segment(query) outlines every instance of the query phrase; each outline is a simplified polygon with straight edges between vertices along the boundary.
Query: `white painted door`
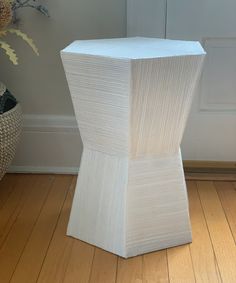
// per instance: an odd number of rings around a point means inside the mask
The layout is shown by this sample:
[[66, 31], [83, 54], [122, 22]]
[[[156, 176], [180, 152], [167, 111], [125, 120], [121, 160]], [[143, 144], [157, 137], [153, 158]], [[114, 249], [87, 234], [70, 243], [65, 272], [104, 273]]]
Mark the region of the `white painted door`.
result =
[[[189, 40], [199, 40], [207, 52], [203, 73], [197, 90], [183, 139], [182, 146], [183, 159], [188, 160], [211, 160], [236, 161], [236, 0], [167, 0], [163, 6], [163, 0], [149, 0], [144, 2], [148, 5], [148, 9], [156, 12], [157, 18], [160, 13], [165, 15], [164, 33], [167, 38]], [[157, 10], [157, 3], [162, 4], [163, 10]], [[153, 26], [157, 25], [157, 20], [153, 20]], [[128, 20], [131, 13], [128, 9]], [[146, 29], [151, 25], [149, 20]], [[128, 0], [131, 4], [135, 0]], [[142, 9], [138, 12], [142, 15]]]
[[234, 0], [174, 0], [168, 0], [167, 5], [166, 32], [166, 37], [176, 39], [199, 40], [203, 45], [207, 53], [206, 59], [202, 75], [186, 129], [182, 145], [184, 159], [201, 160], [219, 160], [232, 161], [236, 160], [236, 1]]

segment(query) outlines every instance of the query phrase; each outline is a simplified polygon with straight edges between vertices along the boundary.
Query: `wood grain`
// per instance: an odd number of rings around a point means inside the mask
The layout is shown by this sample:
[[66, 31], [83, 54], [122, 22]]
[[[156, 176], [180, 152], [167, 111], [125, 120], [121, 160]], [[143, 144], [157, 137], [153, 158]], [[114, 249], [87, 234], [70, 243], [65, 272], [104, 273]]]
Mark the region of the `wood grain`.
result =
[[3, 178], [1, 182], [0, 189], [0, 209], [1, 209], [3, 205], [4, 205], [14, 189], [17, 178], [12, 174], [6, 174]]
[[1, 209], [0, 212], [0, 246], [2, 246], [9, 232], [17, 217], [21, 211], [28, 195], [29, 194], [31, 189], [34, 184], [35, 179], [34, 176], [30, 176], [22, 175], [24, 176], [20, 176], [17, 178], [17, 186], [12, 192], [7, 200], [7, 201]]
[[143, 283], [169, 283], [168, 265], [167, 258], [167, 252], [166, 250], [162, 250], [160, 251], [151, 253], [143, 255]]
[[73, 240], [73, 241], [70, 255], [63, 282], [66, 283], [82, 283], [89, 282], [94, 254], [94, 252], [95, 248], [92, 246], [86, 243], [76, 239]]
[[174, 247], [167, 250], [168, 265], [169, 271], [169, 279], [170, 283], [189, 283], [196, 282], [193, 267], [191, 255], [189, 245], [182, 245], [184, 246]]
[[[11, 208], [10, 221], [11, 225], [7, 232], [3, 226], [0, 229], [0, 234], [4, 230], [6, 234], [0, 250], [0, 283], [12, 282], [19, 283], [25, 282], [72, 283], [116, 282], [163, 283], [175, 282], [182, 283], [215, 283], [219, 282], [226, 283], [235, 282], [235, 252], [236, 248], [233, 236], [232, 224], [235, 220], [234, 207], [234, 191], [235, 187], [233, 182], [200, 182], [191, 181], [187, 182], [188, 188], [191, 221], [192, 225], [193, 240], [191, 244], [147, 254], [126, 260], [106, 252], [93, 246], [65, 235], [76, 180], [75, 176], [70, 186], [71, 176], [10, 175], [11, 180], [15, 185], [0, 211], [0, 220], [9, 215], [3, 208]], [[63, 200], [66, 193], [66, 199], [62, 207]], [[19, 190], [19, 195], [13, 195]]]
[[202, 283], [221, 282], [221, 278], [219, 276], [218, 265], [215, 256], [207, 226], [201, 204], [200, 200], [198, 195], [196, 182], [192, 181], [188, 181], [187, 184], [189, 200], [191, 221], [192, 227], [193, 241], [190, 245], [190, 249], [196, 282]]
[[[29, 178], [31, 182], [26, 183], [29, 189], [22, 209], [15, 220], [8, 234], [6, 239], [3, 244], [0, 251], [0, 282], [9, 282], [18, 262], [30, 235], [31, 235], [33, 229], [41, 210], [44, 203], [47, 197], [48, 192], [52, 183], [52, 176], [42, 176], [37, 177]], [[38, 189], [34, 189], [35, 186]]]
[[74, 191], [75, 179], [74, 181], [69, 189], [66, 199], [59, 217], [59, 219], [49, 247], [44, 261], [39, 274], [37, 282], [42, 283], [63, 282], [66, 272], [73, 246], [73, 239], [66, 236], [66, 227], [68, 222], [70, 209], [72, 202], [73, 195]]
[[232, 183], [228, 182], [214, 182], [217, 191], [222, 205], [228, 222], [235, 242], [236, 244], [236, 189]]
[[138, 256], [133, 258], [125, 259], [119, 258], [118, 262], [117, 277], [117, 283], [128, 283], [126, 282], [133, 283], [142, 283], [143, 281], [143, 267], [142, 256]]
[[72, 176], [56, 176], [49, 193], [46, 201], [35, 225], [30, 238], [25, 246], [24, 250], [19, 261], [10, 282], [18, 283], [22, 282], [27, 283], [32, 283], [36, 281], [44, 259], [58, 220], [58, 215], [59, 215], [67, 193], [72, 180]]
[[90, 283], [115, 283], [116, 281], [117, 264], [118, 258], [116, 255], [112, 254], [100, 249], [96, 248], [93, 262], [91, 274]]
[[209, 181], [198, 181], [197, 184], [200, 197], [209, 231], [211, 239], [215, 254], [218, 264], [221, 277], [224, 282], [231, 283], [235, 282], [236, 276], [236, 249], [234, 240], [225, 215], [220, 201], [214, 186], [214, 183]]

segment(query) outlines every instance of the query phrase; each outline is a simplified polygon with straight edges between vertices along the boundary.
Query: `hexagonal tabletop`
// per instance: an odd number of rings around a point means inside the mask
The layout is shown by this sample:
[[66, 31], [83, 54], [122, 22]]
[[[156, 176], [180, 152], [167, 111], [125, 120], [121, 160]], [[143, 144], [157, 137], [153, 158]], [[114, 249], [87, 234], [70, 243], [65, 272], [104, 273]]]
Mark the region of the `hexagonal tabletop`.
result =
[[129, 38], [99, 39], [93, 40], [79, 40], [75, 41], [63, 50], [62, 49], [62, 53], [69, 53], [109, 57], [120, 59], [141, 59], [171, 57], [177, 56], [198, 55], [206, 54], [199, 42], [195, 41], [186, 41], [163, 39], [156, 38], [136, 37], [131, 37]]

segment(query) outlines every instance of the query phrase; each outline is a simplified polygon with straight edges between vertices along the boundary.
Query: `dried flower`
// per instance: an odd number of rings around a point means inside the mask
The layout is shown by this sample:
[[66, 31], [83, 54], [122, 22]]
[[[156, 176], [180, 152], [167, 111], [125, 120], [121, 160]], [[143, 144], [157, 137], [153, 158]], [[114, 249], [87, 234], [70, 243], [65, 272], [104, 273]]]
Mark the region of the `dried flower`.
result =
[[37, 4], [37, 0], [0, 0], [0, 49], [2, 49], [8, 57], [11, 62], [15, 65], [19, 64], [18, 63], [18, 58], [14, 50], [7, 42], [1, 39], [9, 33], [14, 34], [24, 40], [32, 49], [36, 55], [39, 55], [38, 50], [32, 39], [27, 35], [20, 30], [19, 29], [9, 28], [9, 24], [13, 22], [13, 23], [17, 21], [16, 14], [16, 10], [20, 8], [33, 8], [37, 10], [44, 15], [49, 16], [49, 14], [47, 10], [44, 6]]
[[9, 25], [12, 20], [12, 5], [11, 1], [7, 0], [0, 0], [0, 29], [4, 29]]
[[17, 16], [17, 11], [18, 9], [27, 8], [31, 8], [36, 10], [45, 16], [49, 17], [49, 13], [47, 8], [44, 6], [38, 3], [38, 0], [10, 0], [12, 3], [13, 19], [13, 23], [15, 24], [19, 22], [19, 18]]

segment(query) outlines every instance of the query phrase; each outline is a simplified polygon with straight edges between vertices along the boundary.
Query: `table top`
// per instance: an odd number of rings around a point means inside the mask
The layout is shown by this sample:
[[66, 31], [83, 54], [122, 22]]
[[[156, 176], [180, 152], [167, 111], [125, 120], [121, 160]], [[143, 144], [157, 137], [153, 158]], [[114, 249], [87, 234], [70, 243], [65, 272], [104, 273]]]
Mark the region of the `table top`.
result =
[[89, 40], [79, 40], [75, 41], [63, 50], [62, 49], [62, 53], [83, 54], [98, 56], [117, 58], [130, 59], [145, 59], [152, 58], [173, 57], [178, 56], [197, 55], [201, 55], [206, 54], [200, 43], [196, 41], [186, 41], [163, 39], [156, 38], [138, 37], [130, 37], [128, 38], [101, 39]]

